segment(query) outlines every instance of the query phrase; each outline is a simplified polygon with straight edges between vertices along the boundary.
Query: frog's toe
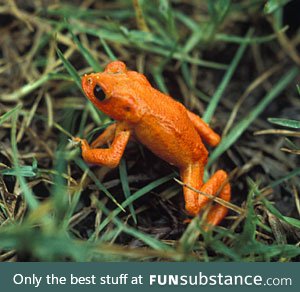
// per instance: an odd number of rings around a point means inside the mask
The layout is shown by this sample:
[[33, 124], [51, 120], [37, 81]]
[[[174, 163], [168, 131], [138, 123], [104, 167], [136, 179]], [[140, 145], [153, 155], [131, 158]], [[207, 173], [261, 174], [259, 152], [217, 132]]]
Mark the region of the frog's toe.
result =
[[73, 137], [71, 141], [75, 143], [81, 143], [82, 141], [82, 139], [78, 137]]
[[78, 137], [73, 137], [71, 141], [71, 138], [69, 141], [71, 142], [72, 146], [76, 147], [77, 146], [81, 146], [81, 147], [85, 146], [86, 142], [87, 143], [85, 139], [82, 139]]

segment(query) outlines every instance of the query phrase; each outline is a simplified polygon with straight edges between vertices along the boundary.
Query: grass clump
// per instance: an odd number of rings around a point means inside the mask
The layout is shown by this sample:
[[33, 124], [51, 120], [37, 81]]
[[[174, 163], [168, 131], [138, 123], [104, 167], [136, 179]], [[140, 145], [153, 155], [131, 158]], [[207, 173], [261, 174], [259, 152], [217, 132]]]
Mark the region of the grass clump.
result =
[[[0, 261], [154, 261], [298, 261], [300, 252], [299, 185], [297, 178], [300, 174], [298, 136], [299, 122], [298, 99], [296, 79], [299, 74], [299, 24], [291, 11], [297, 11], [297, 1], [232, 1], [228, 0], [208, 1], [126, 1], [57, 1], [52, 5], [45, 5], [38, 1], [3, 3], [0, 7], [2, 28], [0, 64], [0, 79], [2, 90], [0, 97]], [[84, 98], [79, 79], [83, 74], [102, 70], [108, 62], [116, 59], [124, 60], [129, 68], [143, 72], [155, 87], [171, 95], [207, 121], [223, 136], [221, 144], [210, 152], [207, 176], [219, 167], [229, 172], [232, 188], [232, 200], [229, 214], [222, 224], [208, 233], [201, 228], [202, 216], [196, 217], [187, 225], [181, 186], [172, 178], [177, 178], [176, 170], [159, 159], [137, 143], [129, 144], [119, 168], [114, 170], [86, 165], [77, 149], [69, 141], [74, 135], [90, 139], [113, 122]], [[270, 124], [285, 128], [269, 129]]]

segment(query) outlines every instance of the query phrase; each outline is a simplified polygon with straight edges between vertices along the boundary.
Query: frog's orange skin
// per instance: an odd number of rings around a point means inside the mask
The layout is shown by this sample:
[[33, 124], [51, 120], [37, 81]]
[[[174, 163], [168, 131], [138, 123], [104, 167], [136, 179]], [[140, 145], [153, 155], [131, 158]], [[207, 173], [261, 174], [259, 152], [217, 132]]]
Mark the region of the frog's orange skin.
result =
[[[130, 137], [134, 137], [162, 159], [179, 168], [182, 181], [186, 184], [204, 193], [214, 195], [219, 191], [219, 197], [226, 201], [230, 200], [231, 193], [226, 172], [219, 170], [205, 184], [202, 180], [205, 166], [207, 162], [208, 152], [201, 139], [211, 146], [215, 146], [220, 142], [220, 138], [201, 118], [189, 111], [179, 102], [153, 88], [144, 75], [134, 71], [127, 70], [125, 64], [120, 61], [114, 61], [107, 65], [104, 72], [86, 75], [82, 79], [82, 87], [86, 95], [94, 104], [97, 108], [118, 122], [108, 127], [89, 147], [87, 141], [75, 137], [75, 141], [81, 141], [82, 156], [86, 162], [114, 167], [118, 165]], [[185, 207], [188, 213], [193, 216], [199, 215], [200, 210], [208, 203], [208, 198], [184, 186]], [[223, 219], [227, 212], [227, 208], [221, 205], [215, 205], [209, 211], [206, 221], [212, 225], [217, 225]], [[100, 100], [94, 95], [95, 86], [104, 93]], [[107, 143], [111, 144], [109, 149], [98, 148]]]

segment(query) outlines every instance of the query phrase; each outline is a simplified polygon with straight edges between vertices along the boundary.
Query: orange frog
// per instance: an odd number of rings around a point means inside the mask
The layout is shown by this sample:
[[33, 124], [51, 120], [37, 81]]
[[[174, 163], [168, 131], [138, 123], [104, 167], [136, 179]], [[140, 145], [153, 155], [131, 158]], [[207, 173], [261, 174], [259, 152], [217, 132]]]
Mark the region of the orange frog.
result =
[[[189, 111], [180, 103], [152, 87], [144, 75], [134, 71], [127, 70], [126, 65], [120, 61], [113, 61], [107, 65], [104, 72], [85, 75], [82, 79], [82, 87], [86, 95], [94, 105], [117, 122], [109, 126], [90, 146], [86, 140], [75, 137], [74, 141], [81, 142], [82, 156], [86, 162], [107, 166], [112, 168], [116, 167], [119, 163], [130, 137], [134, 137], [159, 157], [171, 164], [179, 168], [181, 179], [187, 185], [201, 192], [198, 193], [187, 187], [183, 187], [186, 211], [192, 216], [196, 216], [209, 200], [203, 193], [214, 195], [218, 194], [225, 202], [230, 200], [231, 192], [226, 172], [219, 170], [205, 183], [203, 183], [204, 168], [207, 162], [208, 152], [201, 139], [211, 146], [216, 146], [220, 141], [220, 136], [213, 131], [201, 118]], [[226, 216], [227, 208], [217, 203], [209, 211], [205, 221], [209, 224], [216, 225]], [[98, 148], [107, 143], [111, 146], [106, 149]]]

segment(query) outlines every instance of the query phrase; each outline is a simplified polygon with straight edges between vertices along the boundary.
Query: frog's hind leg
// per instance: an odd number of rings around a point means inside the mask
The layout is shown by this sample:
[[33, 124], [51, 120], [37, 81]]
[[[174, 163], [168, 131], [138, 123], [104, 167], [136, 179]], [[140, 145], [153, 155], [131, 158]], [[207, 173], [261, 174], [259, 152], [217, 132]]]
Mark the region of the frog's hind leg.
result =
[[[218, 170], [200, 189], [201, 192], [215, 196], [217, 196], [227, 202], [229, 202], [231, 197], [231, 190], [230, 185], [228, 182], [228, 176], [226, 172], [222, 170]], [[221, 221], [226, 215], [228, 211], [226, 207], [220, 204], [216, 203], [216, 204], [212, 206], [208, 213], [206, 220], [206, 223], [213, 226], [218, 225]], [[207, 201], [208, 201], [207, 197], [203, 201], [203, 197], [199, 197], [199, 207], [201, 208], [206, 205]]]
[[[184, 192], [185, 204], [186, 209], [189, 214], [193, 216], [197, 216], [203, 207], [207, 204], [209, 200], [208, 196], [203, 195], [205, 194], [215, 196], [219, 191], [219, 195], [218, 197], [226, 201], [230, 201], [231, 193], [230, 186], [227, 181], [228, 177], [225, 171], [221, 170], [217, 171], [204, 185], [202, 179], [204, 171], [204, 166], [200, 163], [195, 163], [190, 165], [181, 171], [181, 177], [184, 183], [189, 186], [200, 191], [200, 194], [187, 187], [183, 188]], [[216, 204], [210, 209], [206, 219], [206, 223], [210, 225], [215, 225], [219, 224], [222, 219], [226, 216], [227, 212], [227, 208], [220, 204]]]
[[[184, 168], [180, 170], [180, 175], [183, 182], [187, 185], [193, 188], [198, 190], [202, 187], [203, 183], [202, 179], [204, 171], [203, 165], [201, 163], [197, 162], [198, 163], [191, 164]], [[185, 204], [185, 208], [188, 213], [193, 216], [197, 216], [200, 211], [199, 200], [199, 196], [203, 196], [189, 188], [184, 186], [183, 188]], [[205, 200], [205, 197], [202, 198]]]

